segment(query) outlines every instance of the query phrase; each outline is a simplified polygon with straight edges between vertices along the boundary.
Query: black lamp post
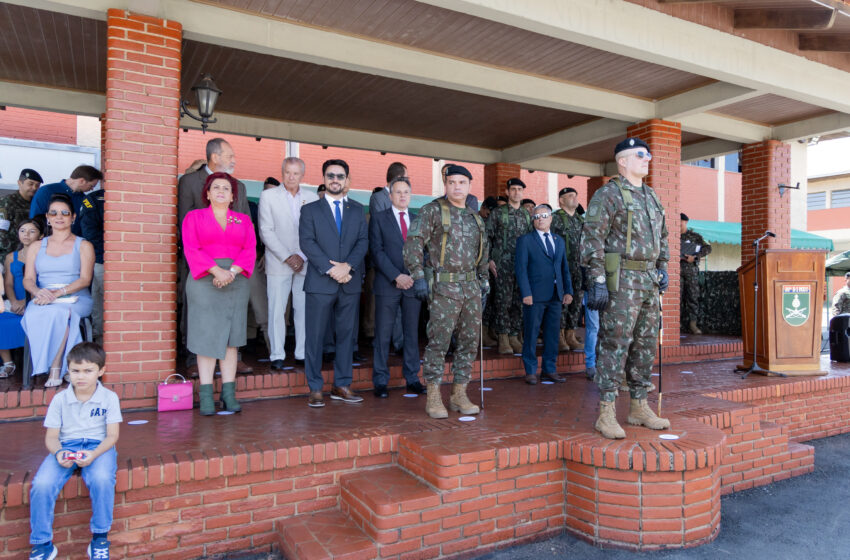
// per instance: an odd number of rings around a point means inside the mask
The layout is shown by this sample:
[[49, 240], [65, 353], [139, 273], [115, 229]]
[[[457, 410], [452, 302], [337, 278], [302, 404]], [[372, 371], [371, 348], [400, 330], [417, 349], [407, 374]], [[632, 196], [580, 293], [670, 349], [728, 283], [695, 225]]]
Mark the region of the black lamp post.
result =
[[204, 134], [208, 124], [218, 122], [212, 117], [217, 100], [222, 91], [214, 84], [212, 77], [208, 74], [204, 74], [199, 83], [190, 89], [195, 92], [199, 116], [194, 115], [189, 109], [186, 101], [181, 99], [181, 117], [187, 115], [192, 118], [201, 122], [202, 130]]

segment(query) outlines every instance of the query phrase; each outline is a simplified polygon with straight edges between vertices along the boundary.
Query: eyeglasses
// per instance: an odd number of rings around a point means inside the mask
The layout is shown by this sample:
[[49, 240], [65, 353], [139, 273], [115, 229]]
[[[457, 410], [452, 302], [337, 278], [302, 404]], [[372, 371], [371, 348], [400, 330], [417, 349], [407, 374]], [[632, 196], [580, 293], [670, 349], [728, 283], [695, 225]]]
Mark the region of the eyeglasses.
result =
[[545, 219], [550, 217], [552, 215], [549, 213], [538, 213], [540, 214], [535, 214], [533, 215], [533, 219], [537, 220], [538, 219]]
[[46, 215], [54, 217], [60, 214], [60, 212], [62, 216], [66, 216], [66, 217], [71, 215], [71, 211], [69, 210], [63, 210], [59, 211], [53, 210], [48, 211]]
[[652, 159], [652, 154], [648, 152], [642, 151], [637, 151], [635, 155], [640, 159], [646, 159], [647, 161], [651, 161]]
[[332, 173], [328, 173], [324, 176], [328, 179], [331, 180], [337, 179], [335, 180], [344, 180], [347, 176], [343, 173], [338, 174]]

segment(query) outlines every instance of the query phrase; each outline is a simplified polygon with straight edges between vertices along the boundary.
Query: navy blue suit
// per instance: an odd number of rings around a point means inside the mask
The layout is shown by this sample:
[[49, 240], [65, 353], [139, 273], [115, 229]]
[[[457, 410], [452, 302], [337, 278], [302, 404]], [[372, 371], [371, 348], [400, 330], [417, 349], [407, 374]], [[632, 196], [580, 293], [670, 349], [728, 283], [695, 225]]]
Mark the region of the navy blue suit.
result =
[[[412, 288], [401, 290], [395, 284], [394, 280], [400, 274], [410, 274], [404, 264], [402, 252], [404, 241], [398, 220], [392, 208], [375, 213], [371, 218], [369, 225], [369, 236], [370, 254], [375, 267], [373, 290], [375, 297], [375, 327], [373, 384], [386, 386], [389, 380], [387, 357], [394, 324], [399, 310], [401, 308], [403, 339], [403, 373], [407, 384], [419, 382], [420, 358], [418, 342], [418, 330], [421, 301], [414, 296]], [[406, 215], [408, 224], [412, 223], [416, 213]]]
[[515, 261], [515, 271], [521, 298], [532, 296], [533, 305], [523, 305], [523, 331], [524, 337], [522, 357], [526, 375], [535, 375], [537, 371], [536, 342], [543, 322], [544, 347], [542, 369], [543, 373], [556, 373], [556, 366], [562, 301], [565, 294], [572, 294], [572, 283], [566, 256], [565, 242], [561, 237], [550, 232], [550, 238], [553, 242], [554, 256], [546, 249], [537, 229], [520, 237], [517, 241]]
[[[299, 247], [306, 257], [308, 266], [304, 286], [306, 297], [305, 308], [308, 314], [305, 327], [305, 372], [311, 392], [320, 392], [324, 384], [321, 372], [322, 360], [322, 349], [326, 326], [333, 317], [335, 325], [336, 354], [334, 364], [334, 386], [348, 387], [352, 380], [352, 347], [357, 320], [365, 256], [368, 249], [368, 238], [367, 225], [362, 205], [353, 201], [342, 201], [342, 228], [338, 234], [335, 219], [327, 200], [320, 199], [301, 207], [299, 227]], [[326, 273], [332, 268], [331, 260], [341, 263], [345, 262], [353, 267], [351, 281], [341, 285]]]

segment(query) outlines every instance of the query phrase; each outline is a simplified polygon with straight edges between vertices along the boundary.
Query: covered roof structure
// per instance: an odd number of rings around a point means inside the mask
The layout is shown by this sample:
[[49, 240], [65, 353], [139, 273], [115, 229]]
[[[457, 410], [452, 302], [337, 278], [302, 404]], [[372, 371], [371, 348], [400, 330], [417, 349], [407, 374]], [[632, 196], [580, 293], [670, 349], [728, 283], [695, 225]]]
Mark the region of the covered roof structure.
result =
[[[105, 112], [107, 8], [122, 8], [181, 23], [183, 28], [181, 86], [185, 100], [201, 73], [211, 73], [224, 93], [218, 105], [216, 131], [485, 163], [519, 163], [525, 168], [590, 176], [610, 174], [611, 139], [623, 136], [630, 125], [655, 118], [682, 123], [682, 160], [702, 158], [738, 150], [741, 145], [767, 139], [790, 140], [843, 133], [850, 125], [850, 6], [839, 0], [708, 1], [702, 0], [538, 0], [530, 3], [495, 0], [14, 0], [0, 3], [0, 104], [101, 116]], [[182, 126], [195, 127], [198, 123], [184, 118]]]

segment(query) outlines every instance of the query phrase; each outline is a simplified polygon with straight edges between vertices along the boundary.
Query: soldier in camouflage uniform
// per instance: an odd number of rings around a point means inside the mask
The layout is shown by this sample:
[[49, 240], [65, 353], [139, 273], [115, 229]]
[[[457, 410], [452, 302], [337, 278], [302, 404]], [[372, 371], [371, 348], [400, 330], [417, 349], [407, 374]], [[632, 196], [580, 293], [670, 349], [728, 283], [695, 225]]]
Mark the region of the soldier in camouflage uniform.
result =
[[497, 336], [500, 354], [522, 353], [522, 344], [519, 338], [522, 327], [522, 305], [514, 270], [516, 239], [532, 230], [530, 214], [520, 205], [526, 186], [518, 177], [507, 180], [508, 203], [492, 210], [487, 222], [487, 236], [489, 241], [490, 253], [489, 269], [495, 278], [494, 293], [491, 299], [494, 311], [491, 325]]
[[833, 317], [840, 314], [850, 313], [850, 271], [845, 274], [845, 286], [838, 291], [833, 298], [832, 302], [831, 315]]
[[18, 180], [18, 192], [0, 198], [0, 263], [4, 260], [6, 255], [14, 250], [18, 245], [17, 229], [22, 221], [29, 218], [31, 200], [43, 181], [39, 173], [32, 169], [23, 169]]
[[[453, 385], [449, 408], [464, 414], [477, 414], [480, 409], [467, 398], [466, 389], [470, 378], [472, 363], [476, 355], [481, 325], [481, 302], [489, 289], [488, 272], [488, 246], [483, 222], [477, 214], [465, 205], [472, 174], [463, 166], [453, 165], [447, 169], [446, 197], [435, 200], [422, 207], [410, 227], [403, 249], [404, 262], [414, 282], [414, 294], [424, 301], [430, 296], [429, 317], [427, 329], [428, 342], [424, 353], [423, 374], [427, 383], [426, 413], [433, 418], [448, 418], [448, 413], [442, 401], [440, 387], [452, 333], [456, 331], [455, 350], [452, 365]], [[424, 252], [427, 247], [428, 259], [423, 269]]]
[[561, 236], [566, 241], [567, 257], [572, 281], [573, 297], [571, 304], [563, 306], [561, 318], [559, 348], [562, 351], [583, 349], [583, 341], [576, 337], [575, 330], [579, 323], [583, 297], [582, 286], [582, 276], [580, 268], [580, 255], [579, 246], [584, 218], [578, 211], [577, 190], [567, 186], [559, 191], [559, 209], [554, 212], [551, 228], [553, 232]]
[[668, 285], [667, 264], [669, 257], [664, 208], [654, 191], [642, 181], [647, 174], [651, 154], [646, 143], [636, 138], [629, 138], [617, 145], [614, 152], [619, 174], [596, 192], [589, 204], [582, 236], [582, 265], [587, 267], [589, 280], [587, 308], [601, 310], [596, 381], [600, 391], [600, 412], [595, 427], [606, 439], [625, 438], [625, 433], [616, 420], [615, 403], [620, 383], [624, 376], [628, 381], [631, 400], [628, 424], [647, 426], [652, 429], [665, 429], [671, 427], [669, 421], [656, 416], [647, 404], [647, 390], [650, 386], [651, 367], [655, 359], [660, 317], [659, 290], [664, 291]]
[[680, 212], [681, 234], [680, 240], [681, 254], [680, 258], [681, 300], [681, 312], [687, 312], [689, 331], [694, 334], [702, 334], [702, 331], [698, 328], [697, 321], [699, 314], [699, 298], [700, 294], [699, 281], [699, 260], [711, 253], [712, 248], [699, 233], [688, 229], [689, 217], [685, 214]]

